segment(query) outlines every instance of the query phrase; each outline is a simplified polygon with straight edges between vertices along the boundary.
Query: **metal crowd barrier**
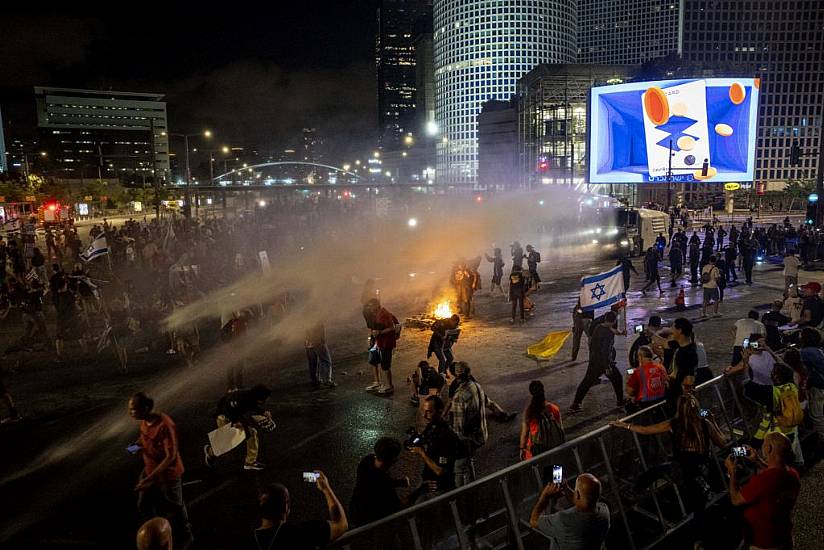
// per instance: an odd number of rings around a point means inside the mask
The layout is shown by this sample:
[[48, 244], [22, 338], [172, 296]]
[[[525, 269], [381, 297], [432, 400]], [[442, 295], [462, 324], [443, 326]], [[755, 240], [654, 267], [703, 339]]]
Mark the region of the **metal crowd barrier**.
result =
[[[385, 548], [408, 550], [474, 549], [478, 548], [523, 550], [548, 547], [547, 537], [529, 527], [529, 515], [553, 464], [563, 464], [565, 480], [572, 483], [579, 474], [587, 472], [597, 476], [602, 484], [602, 499], [610, 508], [612, 520], [606, 548], [650, 549], [690, 521], [678, 482], [670, 477], [671, 439], [669, 435], [645, 436], [605, 425], [530, 460], [518, 463], [450, 492], [412, 506], [377, 522], [351, 530], [329, 547], [350, 550], [375, 550]], [[719, 376], [696, 387], [696, 394], [703, 407], [711, 410], [721, 431], [733, 442], [752, 432], [732, 379]], [[666, 419], [661, 403], [626, 417], [624, 421], [641, 424], [653, 424]], [[723, 498], [723, 452], [714, 448], [714, 466], [709, 465], [718, 475], [714, 500]]]

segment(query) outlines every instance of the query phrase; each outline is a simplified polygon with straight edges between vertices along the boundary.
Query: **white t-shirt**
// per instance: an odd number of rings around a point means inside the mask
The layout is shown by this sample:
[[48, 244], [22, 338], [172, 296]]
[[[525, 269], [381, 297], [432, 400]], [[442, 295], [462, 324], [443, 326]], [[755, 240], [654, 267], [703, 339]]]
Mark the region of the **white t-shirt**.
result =
[[785, 277], [796, 277], [798, 276], [800, 261], [795, 255], [784, 257], [784, 269], [783, 273]]
[[743, 346], [743, 340], [749, 338], [751, 334], [756, 334], [766, 335], [766, 330], [764, 324], [759, 321], [752, 319], [747, 318], [741, 319], [735, 322], [736, 335], [735, 336], [734, 346]]
[[703, 279], [703, 273], [710, 273], [710, 278], [709, 282], [703, 283], [703, 287], [710, 289], [718, 288], [717, 280], [720, 279], [721, 275], [720, 272], [716, 266], [712, 264], [706, 264], [702, 270], [702, 281]]

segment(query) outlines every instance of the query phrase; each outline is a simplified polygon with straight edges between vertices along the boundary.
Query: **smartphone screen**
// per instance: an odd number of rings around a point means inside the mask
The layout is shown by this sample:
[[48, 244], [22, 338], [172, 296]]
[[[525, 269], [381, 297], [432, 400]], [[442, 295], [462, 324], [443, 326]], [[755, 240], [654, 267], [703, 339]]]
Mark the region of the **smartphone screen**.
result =
[[703, 418], [704, 418], [708, 417], [709, 413], [710, 412], [706, 409], [700, 409], [699, 412], [699, 416]]
[[563, 469], [562, 465], [553, 465], [553, 484], [561, 484], [563, 481]]
[[130, 454], [135, 454], [140, 450], [140, 446], [139, 445], [135, 443], [128, 446], [126, 449]]
[[303, 472], [303, 481], [309, 483], [316, 483], [320, 475], [316, 472]]
[[751, 342], [749, 346], [750, 349], [755, 349], [753, 350], [759, 349], [759, 343], [757, 342]]
[[732, 448], [732, 456], [735, 457], [746, 457], [747, 455], [747, 451], [746, 447], [742, 446], [737, 446]]
[[742, 345], [743, 349], [745, 349], [749, 348], [750, 344], [749, 338], [745, 338]]
[[644, 329], [644, 325], [637, 325], [634, 327], [634, 331], [637, 335], [638, 334], [642, 333]]
[[634, 369], [630, 368], [626, 370], [627, 375], [631, 375], [630, 376], [634, 373]]

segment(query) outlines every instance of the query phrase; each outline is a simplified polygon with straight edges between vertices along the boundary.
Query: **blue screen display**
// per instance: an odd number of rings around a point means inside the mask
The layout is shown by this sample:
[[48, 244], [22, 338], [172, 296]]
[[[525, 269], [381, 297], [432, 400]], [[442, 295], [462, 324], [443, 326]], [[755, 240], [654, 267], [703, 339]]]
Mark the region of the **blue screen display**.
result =
[[591, 183], [644, 183], [665, 182], [670, 178], [675, 182], [691, 182], [702, 181], [710, 183], [753, 181], [759, 80], [750, 78], [715, 78], [639, 82], [592, 88], [590, 102], [589, 178]]

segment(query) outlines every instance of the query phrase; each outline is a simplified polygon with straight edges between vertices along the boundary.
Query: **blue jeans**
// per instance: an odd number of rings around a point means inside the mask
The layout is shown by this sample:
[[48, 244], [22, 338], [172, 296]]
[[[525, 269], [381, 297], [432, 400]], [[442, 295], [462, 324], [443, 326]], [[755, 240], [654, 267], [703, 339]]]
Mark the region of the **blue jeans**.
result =
[[322, 383], [328, 383], [332, 381], [332, 369], [330, 353], [325, 343], [311, 348], [306, 348], [310, 377], [313, 383], [319, 382]]
[[441, 375], [446, 372], [448, 365], [454, 361], [454, 356], [451, 351], [451, 347], [447, 348], [437, 348], [432, 351], [438, 359], [438, 371]]

